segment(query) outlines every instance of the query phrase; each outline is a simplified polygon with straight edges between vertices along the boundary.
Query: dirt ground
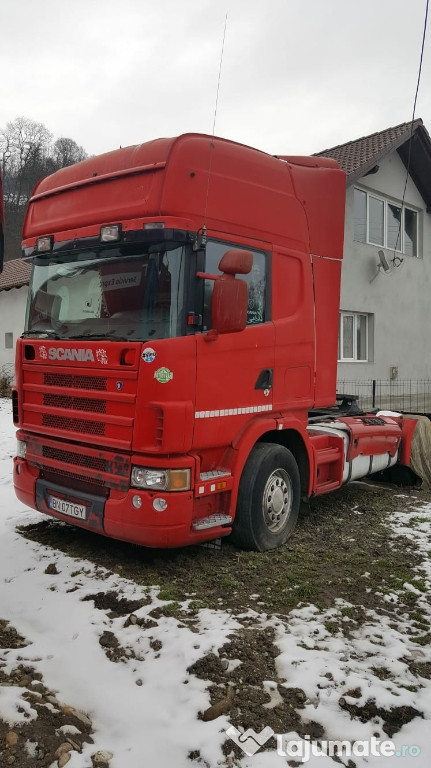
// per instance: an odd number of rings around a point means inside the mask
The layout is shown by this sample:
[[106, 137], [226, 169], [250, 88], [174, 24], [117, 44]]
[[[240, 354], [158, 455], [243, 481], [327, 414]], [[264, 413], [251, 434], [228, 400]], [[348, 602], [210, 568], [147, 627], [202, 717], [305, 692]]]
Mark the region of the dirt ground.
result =
[[[49, 519], [22, 529], [20, 534], [53, 548], [52, 572], [55, 576], [55, 551], [60, 550], [75, 558], [83, 558], [140, 584], [160, 586], [159, 597], [167, 604], [152, 611], [147, 621], [156, 623], [161, 614], [172, 615], [192, 627], [199, 609], [206, 607], [228, 610], [235, 616], [250, 609], [285, 618], [294, 607], [311, 603], [322, 609], [333, 606], [337, 598], [343, 598], [351, 606], [348, 623], [343, 624], [343, 632], [362, 623], [367, 608], [378, 610], [384, 606], [384, 594], [396, 590], [400, 600], [392, 609], [394, 622], [401, 613], [414, 616], [418, 642], [428, 644], [431, 638], [428, 618], [419, 613], [411, 596], [403, 593], [403, 584], [414, 577], [420, 583], [419, 556], [410, 540], [394, 537], [388, 549], [388, 524], [392, 510], [431, 501], [431, 492], [416, 488], [403, 490], [375, 484], [353, 484], [329, 496], [313, 501], [303, 513], [293, 537], [277, 552], [259, 554], [239, 551], [225, 540], [219, 550], [199, 547], [170, 551], [153, 551], [110, 540]], [[268, 725], [277, 733], [292, 731], [319, 739], [323, 735], [320, 723], [302, 723], [301, 714], [306, 699], [303, 689], [286, 687], [276, 671], [275, 659], [279, 652], [274, 643], [274, 629], [260, 627], [248, 617], [241, 618], [242, 630], [234, 633], [218, 655], [207, 654], [191, 667], [189, 672], [209, 682], [210, 708], [197, 716], [209, 720], [226, 713], [235, 727], [245, 722], [257, 732]], [[7, 676], [4, 671], [1, 649], [24, 647], [26, 642], [4, 618], [0, 623], [0, 685], [25, 688], [24, 697], [37, 712], [37, 718], [14, 728], [0, 721], [0, 766], [19, 768], [47, 768], [56, 760], [60, 768], [67, 763], [67, 755], [92, 740], [91, 722], [85, 714], [61, 705], [33, 668], [20, 664]], [[378, 716], [382, 719], [385, 738], [391, 738], [402, 726], [422, 714], [413, 708], [400, 707], [385, 712], [369, 702], [361, 709], [341, 697], [338, 704], [364, 723]], [[112, 593], [98, 593], [86, 597], [112, 617], [123, 615], [125, 622], [136, 621], [133, 611], [139, 606]], [[112, 632], [105, 631], [99, 641], [111, 663], [121, 663], [125, 654]], [[232, 765], [244, 755], [231, 741], [226, 746], [226, 766]], [[431, 664], [410, 666], [410, 671], [419, 678], [431, 679]], [[189, 754], [191, 765], [206, 766], [198, 751]], [[274, 680], [277, 692], [269, 692], [263, 683]], [[265, 707], [274, 695], [278, 695], [277, 706]], [[349, 699], [355, 698], [355, 691], [345, 691]], [[181, 605], [184, 600], [189, 600], [186, 612]], [[365, 570], [368, 574], [366, 581], [361, 576]]]

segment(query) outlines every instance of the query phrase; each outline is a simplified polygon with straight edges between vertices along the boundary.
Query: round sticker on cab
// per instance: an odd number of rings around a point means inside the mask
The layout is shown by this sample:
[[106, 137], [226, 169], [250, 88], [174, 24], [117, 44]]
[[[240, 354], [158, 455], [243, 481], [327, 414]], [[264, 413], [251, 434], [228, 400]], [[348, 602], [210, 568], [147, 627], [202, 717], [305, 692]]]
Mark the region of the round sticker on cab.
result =
[[146, 363], [150, 363], [154, 361], [156, 357], [156, 352], [153, 348], [149, 347], [143, 349], [142, 356], [141, 354], [142, 358]]
[[172, 380], [174, 375], [172, 371], [165, 367], [160, 367], [162, 368], [157, 369], [154, 374], [154, 378], [160, 383], [166, 383]]

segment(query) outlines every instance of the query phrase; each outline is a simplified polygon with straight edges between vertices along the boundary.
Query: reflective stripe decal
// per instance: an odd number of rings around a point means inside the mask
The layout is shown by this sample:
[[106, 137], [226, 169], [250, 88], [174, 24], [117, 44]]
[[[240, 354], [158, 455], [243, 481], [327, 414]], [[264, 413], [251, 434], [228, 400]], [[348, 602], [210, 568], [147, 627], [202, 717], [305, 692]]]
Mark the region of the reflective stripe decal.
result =
[[272, 404], [265, 404], [267, 405], [252, 406], [206, 411], [199, 411], [195, 412], [195, 418], [200, 419], [215, 418], [240, 415], [254, 413], [267, 412], [272, 410]]

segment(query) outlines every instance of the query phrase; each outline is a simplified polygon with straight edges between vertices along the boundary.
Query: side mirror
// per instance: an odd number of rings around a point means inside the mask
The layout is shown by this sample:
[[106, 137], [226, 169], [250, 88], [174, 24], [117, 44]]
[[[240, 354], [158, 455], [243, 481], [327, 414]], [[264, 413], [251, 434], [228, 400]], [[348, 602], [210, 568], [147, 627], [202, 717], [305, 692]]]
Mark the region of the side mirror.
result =
[[245, 281], [234, 276], [238, 274], [248, 274], [251, 270], [253, 262], [253, 254], [249, 251], [233, 249], [224, 254], [218, 266], [223, 275], [214, 275], [198, 272], [198, 277], [215, 281], [212, 297], [211, 309], [213, 330], [207, 334], [207, 338], [213, 338], [218, 334], [237, 332], [244, 330], [247, 323], [248, 295], [248, 287]]

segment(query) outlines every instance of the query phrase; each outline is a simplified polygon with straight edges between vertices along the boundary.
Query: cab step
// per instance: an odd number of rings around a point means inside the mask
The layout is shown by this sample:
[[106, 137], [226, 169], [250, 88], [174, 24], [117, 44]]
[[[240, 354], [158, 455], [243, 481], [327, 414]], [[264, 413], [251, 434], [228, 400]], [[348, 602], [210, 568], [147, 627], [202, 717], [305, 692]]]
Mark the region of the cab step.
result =
[[233, 519], [231, 515], [221, 514], [214, 514], [204, 518], [200, 519], [192, 522], [192, 530], [199, 531], [221, 526], [227, 525], [231, 525]]

